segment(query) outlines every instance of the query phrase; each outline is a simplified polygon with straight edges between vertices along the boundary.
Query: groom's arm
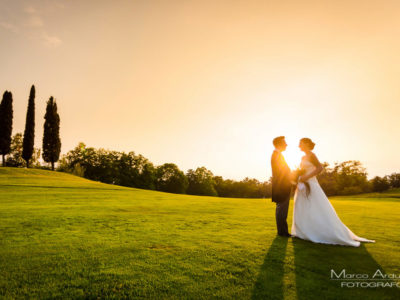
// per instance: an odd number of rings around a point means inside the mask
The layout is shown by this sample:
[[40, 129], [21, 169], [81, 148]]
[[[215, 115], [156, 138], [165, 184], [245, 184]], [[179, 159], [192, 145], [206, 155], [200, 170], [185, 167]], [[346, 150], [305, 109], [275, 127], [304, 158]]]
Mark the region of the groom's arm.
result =
[[282, 174], [283, 172], [284, 180], [285, 182], [292, 187], [293, 186], [297, 185], [297, 184], [293, 179], [293, 173], [289, 167], [286, 161], [282, 155], [282, 161], [281, 163], [283, 167]]
[[282, 188], [292, 186], [291, 177], [291, 172], [282, 154], [279, 155], [275, 153], [274, 152], [271, 158], [271, 163], [273, 179], [273, 184], [275, 184], [277, 188], [281, 189]]
[[280, 185], [280, 184], [282, 181], [282, 173], [283, 173], [279, 165], [280, 165], [279, 156], [274, 152], [271, 157], [271, 164], [272, 172], [273, 184], [275, 184]]

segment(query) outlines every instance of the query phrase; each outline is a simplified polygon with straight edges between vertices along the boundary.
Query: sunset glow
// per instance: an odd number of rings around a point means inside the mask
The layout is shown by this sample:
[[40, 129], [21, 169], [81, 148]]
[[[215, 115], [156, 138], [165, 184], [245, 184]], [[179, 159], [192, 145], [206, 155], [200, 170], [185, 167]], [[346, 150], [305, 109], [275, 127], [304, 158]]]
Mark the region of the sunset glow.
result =
[[286, 140], [289, 145], [287, 149], [283, 152], [283, 154], [287, 163], [291, 169], [296, 169], [300, 167], [300, 165], [301, 159], [304, 154], [305, 153], [301, 152], [297, 146], [298, 144], [298, 138], [297, 140], [293, 138], [289, 137], [286, 137]]

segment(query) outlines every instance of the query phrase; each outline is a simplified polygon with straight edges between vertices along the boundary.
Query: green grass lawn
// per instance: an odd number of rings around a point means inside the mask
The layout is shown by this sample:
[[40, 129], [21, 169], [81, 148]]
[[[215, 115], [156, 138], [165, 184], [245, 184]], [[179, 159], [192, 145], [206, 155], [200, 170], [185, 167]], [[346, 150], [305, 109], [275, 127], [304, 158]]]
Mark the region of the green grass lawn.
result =
[[[400, 288], [340, 288], [340, 281], [330, 280], [331, 269], [338, 271], [345, 269], [347, 273], [366, 273], [372, 275], [379, 268], [382, 272], [400, 274], [400, 192], [349, 197], [334, 197], [331, 201], [342, 221], [357, 235], [376, 240], [376, 244], [364, 244], [358, 248], [317, 244], [301, 240], [276, 237], [274, 212], [275, 206], [270, 199], [239, 199], [178, 195], [102, 184], [67, 174], [41, 170], [0, 168], [0, 297], [4, 299], [21, 298], [87, 298], [140, 298], [201, 299], [217, 298], [234, 299], [400, 299]], [[291, 226], [292, 201], [288, 221]]]

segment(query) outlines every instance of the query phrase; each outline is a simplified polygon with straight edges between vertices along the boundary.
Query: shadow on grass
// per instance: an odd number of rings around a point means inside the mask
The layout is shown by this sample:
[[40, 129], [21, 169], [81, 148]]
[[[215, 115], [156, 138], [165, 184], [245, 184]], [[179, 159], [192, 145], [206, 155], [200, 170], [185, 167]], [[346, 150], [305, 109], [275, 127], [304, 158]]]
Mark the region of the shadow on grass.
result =
[[262, 265], [256, 282], [254, 286], [252, 294], [251, 299], [283, 299], [284, 295], [284, 287], [283, 283], [284, 269], [284, 262], [286, 254], [286, 250], [288, 242], [288, 238], [284, 237], [277, 236], [273, 241], [265, 257], [263, 265]]
[[[365, 280], [331, 280], [331, 270], [338, 274], [344, 269], [346, 274], [368, 274], [370, 278], [374, 275], [377, 270], [381, 270], [383, 274], [387, 274], [381, 266], [370, 254], [363, 243], [358, 247], [316, 244], [311, 242], [302, 240], [294, 237], [292, 240], [293, 245], [296, 283], [296, 288], [297, 298], [302, 300], [319, 299], [400, 299], [400, 288], [396, 287], [365, 287], [365, 284], [379, 281]], [[351, 282], [363, 282], [364, 287], [341, 287], [342, 283], [352, 286]], [[381, 282], [394, 282], [389, 279]]]

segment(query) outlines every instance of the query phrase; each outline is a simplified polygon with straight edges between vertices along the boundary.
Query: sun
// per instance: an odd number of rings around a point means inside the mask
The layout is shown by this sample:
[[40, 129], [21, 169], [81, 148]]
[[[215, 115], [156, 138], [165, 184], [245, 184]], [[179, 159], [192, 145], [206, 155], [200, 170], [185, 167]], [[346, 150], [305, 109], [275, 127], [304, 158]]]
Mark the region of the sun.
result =
[[290, 168], [293, 170], [300, 167], [300, 165], [301, 159], [304, 154], [305, 153], [301, 152], [297, 145], [298, 145], [298, 141], [296, 144], [288, 140], [290, 139], [286, 139], [288, 145], [287, 149], [283, 152], [282, 153], [285, 158], [286, 161]]

